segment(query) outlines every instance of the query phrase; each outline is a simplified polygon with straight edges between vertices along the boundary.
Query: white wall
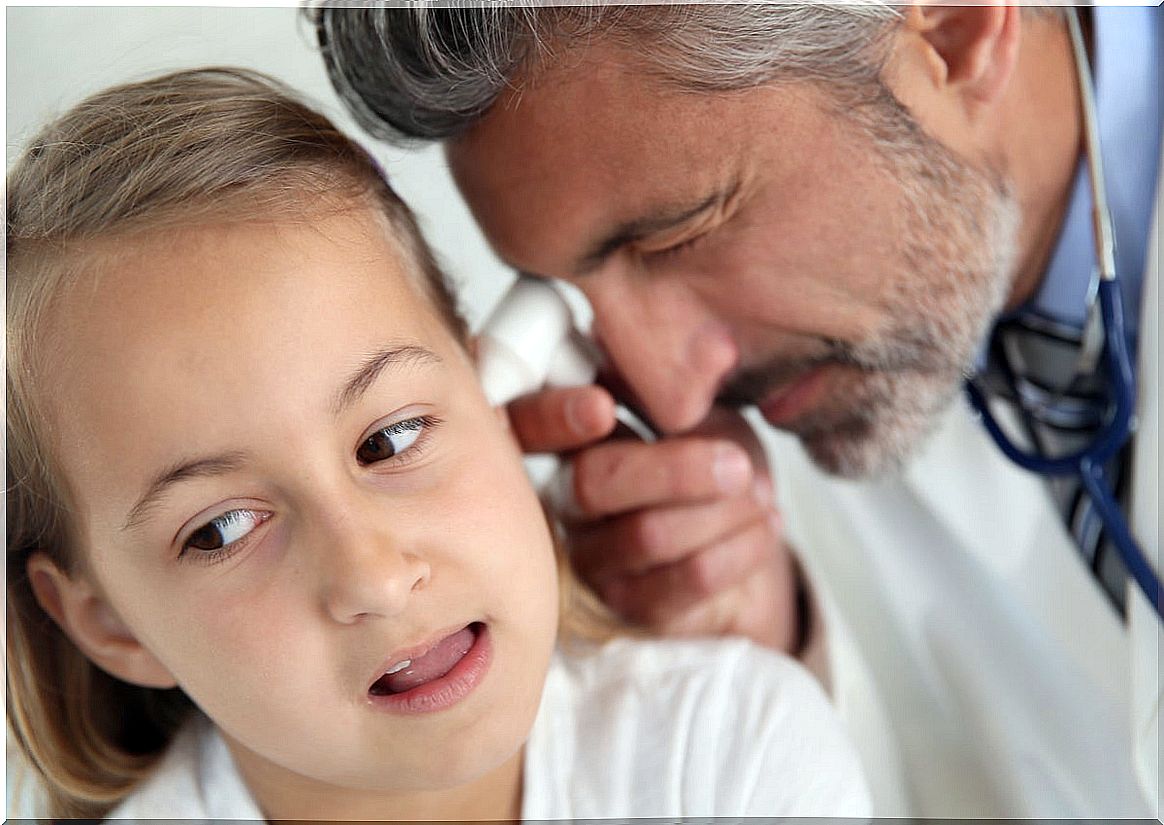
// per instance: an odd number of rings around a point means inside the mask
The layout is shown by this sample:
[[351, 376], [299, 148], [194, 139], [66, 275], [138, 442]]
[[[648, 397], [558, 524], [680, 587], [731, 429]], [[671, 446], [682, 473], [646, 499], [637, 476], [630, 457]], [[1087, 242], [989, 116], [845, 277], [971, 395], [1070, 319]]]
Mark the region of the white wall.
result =
[[[321, 110], [368, 146], [370, 142], [346, 115], [332, 90], [315, 46], [314, 33], [295, 7], [247, 8], [229, 7], [13, 7], [6, 9], [6, 144], [8, 164], [41, 125], [85, 96], [113, 84], [177, 68], [207, 65], [238, 65], [261, 70], [284, 80], [319, 104]], [[450, 180], [442, 153], [436, 148], [405, 150], [378, 145], [372, 147], [398, 192], [413, 207], [431, 244], [458, 286], [469, 321], [476, 323], [512, 277], [492, 255]]]

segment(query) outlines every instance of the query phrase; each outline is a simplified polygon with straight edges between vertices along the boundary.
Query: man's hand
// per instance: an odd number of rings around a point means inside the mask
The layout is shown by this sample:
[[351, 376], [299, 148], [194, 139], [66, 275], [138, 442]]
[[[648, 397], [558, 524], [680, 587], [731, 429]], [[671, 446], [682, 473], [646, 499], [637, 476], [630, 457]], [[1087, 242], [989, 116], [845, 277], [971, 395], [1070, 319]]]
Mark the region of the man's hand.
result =
[[744, 635], [773, 648], [789, 651], [798, 639], [792, 564], [781, 538], [782, 531], [764, 453], [752, 430], [736, 411], [717, 408], [694, 432], [667, 437], [652, 445], [629, 439], [603, 440], [615, 427], [614, 402], [604, 388], [589, 386], [545, 391], [513, 401], [509, 409], [512, 425], [526, 451], [534, 452], [571, 452], [576, 510], [566, 522], [571, 560], [578, 574], [620, 615], [665, 635]]

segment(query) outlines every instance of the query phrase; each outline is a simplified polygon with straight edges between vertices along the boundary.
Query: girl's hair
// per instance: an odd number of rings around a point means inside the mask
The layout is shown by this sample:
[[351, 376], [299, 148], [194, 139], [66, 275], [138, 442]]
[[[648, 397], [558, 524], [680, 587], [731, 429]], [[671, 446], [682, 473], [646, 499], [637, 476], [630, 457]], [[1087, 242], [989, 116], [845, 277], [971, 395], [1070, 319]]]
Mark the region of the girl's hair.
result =
[[[467, 343], [467, 329], [444, 278], [407, 207], [390, 188], [371, 156], [278, 82], [255, 72], [222, 67], [178, 72], [110, 89], [85, 100], [39, 133], [7, 176], [7, 452], [7, 708], [10, 733], [43, 782], [51, 816], [100, 818], [147, 774], [194, 706], [180, 689], [160, 690], [128, 685], [92, 665], [39, 606], [26, 574], [29, 555], [42, 551], [69, 574], [84, 566], [70, 525], [68, 492], [54, 459], [51, 424], [44, 414], [40, 331], [58, 296], [87, 273], [101, 268], [98, 244], [164, 228], [224, 220], [309, 219], [323, 208], [345, 209], [362, 202], [380, 211], [403, 250], [404, 263], [460, 343]], [[591, 596], [571, 581], [564, 563], [563, 633], [590, 639], [608, 637], [615, 624]]]

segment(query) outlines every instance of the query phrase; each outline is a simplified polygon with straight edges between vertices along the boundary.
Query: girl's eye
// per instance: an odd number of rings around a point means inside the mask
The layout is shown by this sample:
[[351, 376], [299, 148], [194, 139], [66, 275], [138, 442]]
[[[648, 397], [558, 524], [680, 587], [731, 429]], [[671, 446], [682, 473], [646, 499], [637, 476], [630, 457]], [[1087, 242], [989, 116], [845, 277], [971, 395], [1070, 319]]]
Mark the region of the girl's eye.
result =
[[388, 425], [377, 430], [363, 440], [356, 452], [357, 461], [362, 465], [367, 465], [393, 458], [412, 448], [425, 431], [437, 423], [431, 416], [421, 416]]
[[253, 530], [269, 518], [271, 514], [244, 509], [236, 509], [223, 514], [194, 531], [183, 544], [182, 552], [194, 551], [209, 556], [216, 556], [234, 551]]

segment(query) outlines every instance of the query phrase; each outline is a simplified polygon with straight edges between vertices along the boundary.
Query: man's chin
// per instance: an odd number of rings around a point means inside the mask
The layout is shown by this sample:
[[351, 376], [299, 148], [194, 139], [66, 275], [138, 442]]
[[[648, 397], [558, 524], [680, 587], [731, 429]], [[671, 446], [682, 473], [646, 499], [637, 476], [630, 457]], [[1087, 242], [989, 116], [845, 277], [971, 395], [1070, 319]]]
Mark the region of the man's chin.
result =
[[861, 418], [830, 427], [799, 434], [800, 442], [814, 463], [826, 473], [853, 480], [884, 476], [900, 475], [909, 460], [933, 432], [945, 404], [940, 409], [926, 413], [919, 411], [904, 412], [900, 411], [882, 416]]
[[802, 438], [801, 443], [814, 464], [826, 473], [848, 479], [859, 480], [885, 475], [899, 474], [907, 457], [896, 451], [887, 450], [880, 444], [869, 441], [852, 440], [830, 435], [811, 438]]

